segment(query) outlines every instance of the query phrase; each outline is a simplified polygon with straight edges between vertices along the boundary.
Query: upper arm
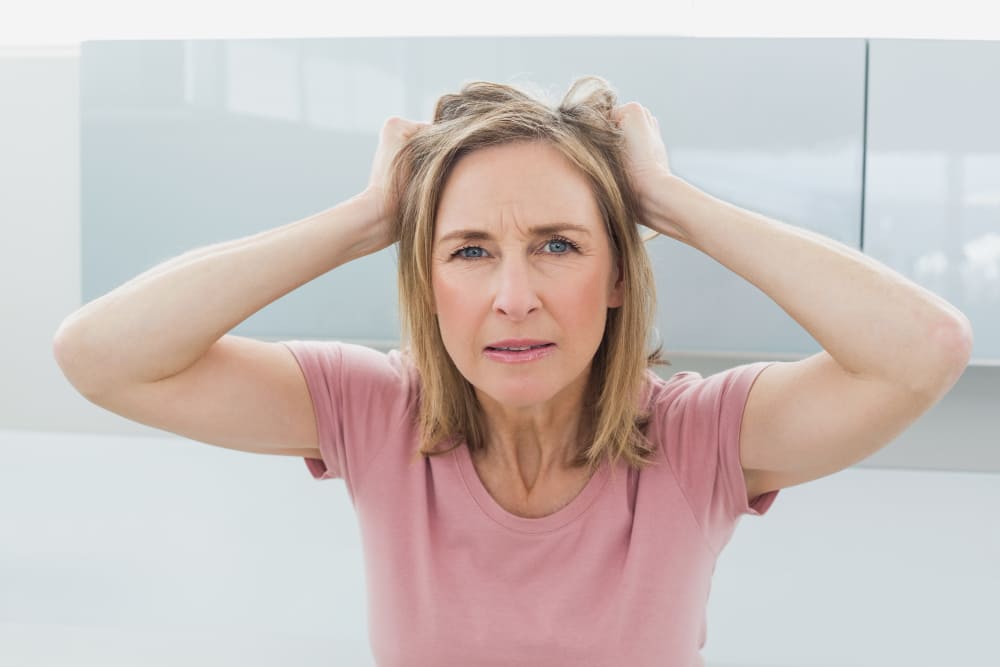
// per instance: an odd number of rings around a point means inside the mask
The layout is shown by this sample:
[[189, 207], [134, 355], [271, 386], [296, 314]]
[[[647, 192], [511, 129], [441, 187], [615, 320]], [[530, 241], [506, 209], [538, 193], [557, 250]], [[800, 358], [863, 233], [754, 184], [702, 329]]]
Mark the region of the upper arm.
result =
[[857, 376], [844, 370], [825, 350], [800, 361], [774, 363], [761, 372], [748, 396], [740, 434], [740, 454], [748, 495], [748, 502], [762, 493], [799, 484], [835, 473], [868, 457], [892, 441], [935, 403], [946, 390], [944, 382], [941, 391], [922, 393], [888, 381]]
[[128, 419], [205, 443], [247, 452], [319, 458], [317, 427], [310, 395], [302, 370], [290, 351], [281, 344], [226, 334], [218, 341], [194, 364], [177, 374], [155, 382], [124, 385], [86, 396], [91, 402]]

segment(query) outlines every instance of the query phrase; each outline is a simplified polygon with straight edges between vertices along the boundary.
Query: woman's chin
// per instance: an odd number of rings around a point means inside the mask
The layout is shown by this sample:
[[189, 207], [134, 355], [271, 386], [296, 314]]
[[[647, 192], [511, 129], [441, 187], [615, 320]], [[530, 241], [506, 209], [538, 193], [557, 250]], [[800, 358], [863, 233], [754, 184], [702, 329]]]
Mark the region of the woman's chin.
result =
[[537, 379], [533, 381], [522, 380], [505, 382], [493, 382], [486, 385], [480, 385], [479, 392], [485, 394], [495, 402], [509, 408], [528, 408], [549, 402], [558, 393], [557, 388], [553, 388], [548, 382], [542, 379]]

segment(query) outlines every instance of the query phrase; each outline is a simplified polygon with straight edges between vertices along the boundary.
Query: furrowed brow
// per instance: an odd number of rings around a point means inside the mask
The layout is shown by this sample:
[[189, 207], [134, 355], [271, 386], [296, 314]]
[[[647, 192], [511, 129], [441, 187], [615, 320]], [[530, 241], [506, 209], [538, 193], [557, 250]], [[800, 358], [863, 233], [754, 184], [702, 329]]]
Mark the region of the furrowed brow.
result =
[[[569, 223], [555, 223], [552, 224], [536, 226], [529, 229], [529, 233], [534, 237], [545, 236], [565, 231], [573, 231], [589, 236], [591, 232], [589, 229], [583, 226]], [[464, 229], [451, 232], [441, 237], [437, 242], [438, 245], [448, 241], [457, 239], [464, 240], [493, 240], [492, 234], [484, 230], [474, 229]]]

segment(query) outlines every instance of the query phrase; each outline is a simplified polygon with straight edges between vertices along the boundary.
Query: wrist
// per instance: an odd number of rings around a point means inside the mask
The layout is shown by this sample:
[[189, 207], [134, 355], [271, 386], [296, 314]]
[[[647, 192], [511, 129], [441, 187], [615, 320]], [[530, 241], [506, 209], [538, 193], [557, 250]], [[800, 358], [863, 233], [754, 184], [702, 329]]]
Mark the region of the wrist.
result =
[[376, 225], [385, 219], [385, 214], [383, 207], [384, 205], [381, 192], [367, 186], [366, 188], [345, 202], [355, 209], [357, 214], [365, 218], [368, 225]]
[[694, 186], [683, 179], [671, 173], [667, 173], [660, 176], [649, 186], [643, 189], [642, 208], [646, 221], [646, 225], [662, 234], [686, 243], [691, 243], [687, 225], [692, 216], [693, 208], [698, 205], [698, 197], [704, 194]]
[[350, 259], [355, 259], [377, 252], [391, 244], [388, 225], [380, 218], [377, 199], [368, 192], [363, 191], [325, 211], [324, 214], [331, 214], [338, 218], [337, 226], [353, 240], [350, 253]]

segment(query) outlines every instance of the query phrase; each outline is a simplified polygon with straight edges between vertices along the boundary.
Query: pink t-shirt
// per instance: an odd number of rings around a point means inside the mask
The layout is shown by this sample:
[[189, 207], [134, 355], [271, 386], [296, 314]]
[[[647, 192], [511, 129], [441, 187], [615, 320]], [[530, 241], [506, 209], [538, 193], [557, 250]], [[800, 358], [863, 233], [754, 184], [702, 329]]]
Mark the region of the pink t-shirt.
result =
[[573, 502], [543, 518], [523, 518], [508, 513], [494, 501], [478, 477], [465, 444], [440, 457], [416, 457], [419, 376], [409, 357], [396, 349], [386, 353], [355, 344], [321, 341], [284, 341], [303, 370], [315, 410], [322, 459], [304, 459], [315, 479], [343, 478], [358, 517], [365, 557], [370, 648], [379, 667], [449, 666], [701, 666], [706, 633], [706, 605], [717, 558], [742, 514], [763, 515], [779, 492], [764, 493], [748, 506], [738, 447], [742, 415], [750, 387], [769, 361], [740, 365], [705, 378], [695, 372], [678, 372], [666, 381], [649, 369], [643, 400], [655, 407], [647, 435], [657, 447], [656, 464], [636, 473], [621, 461], [613, 476], [605, 462]]

